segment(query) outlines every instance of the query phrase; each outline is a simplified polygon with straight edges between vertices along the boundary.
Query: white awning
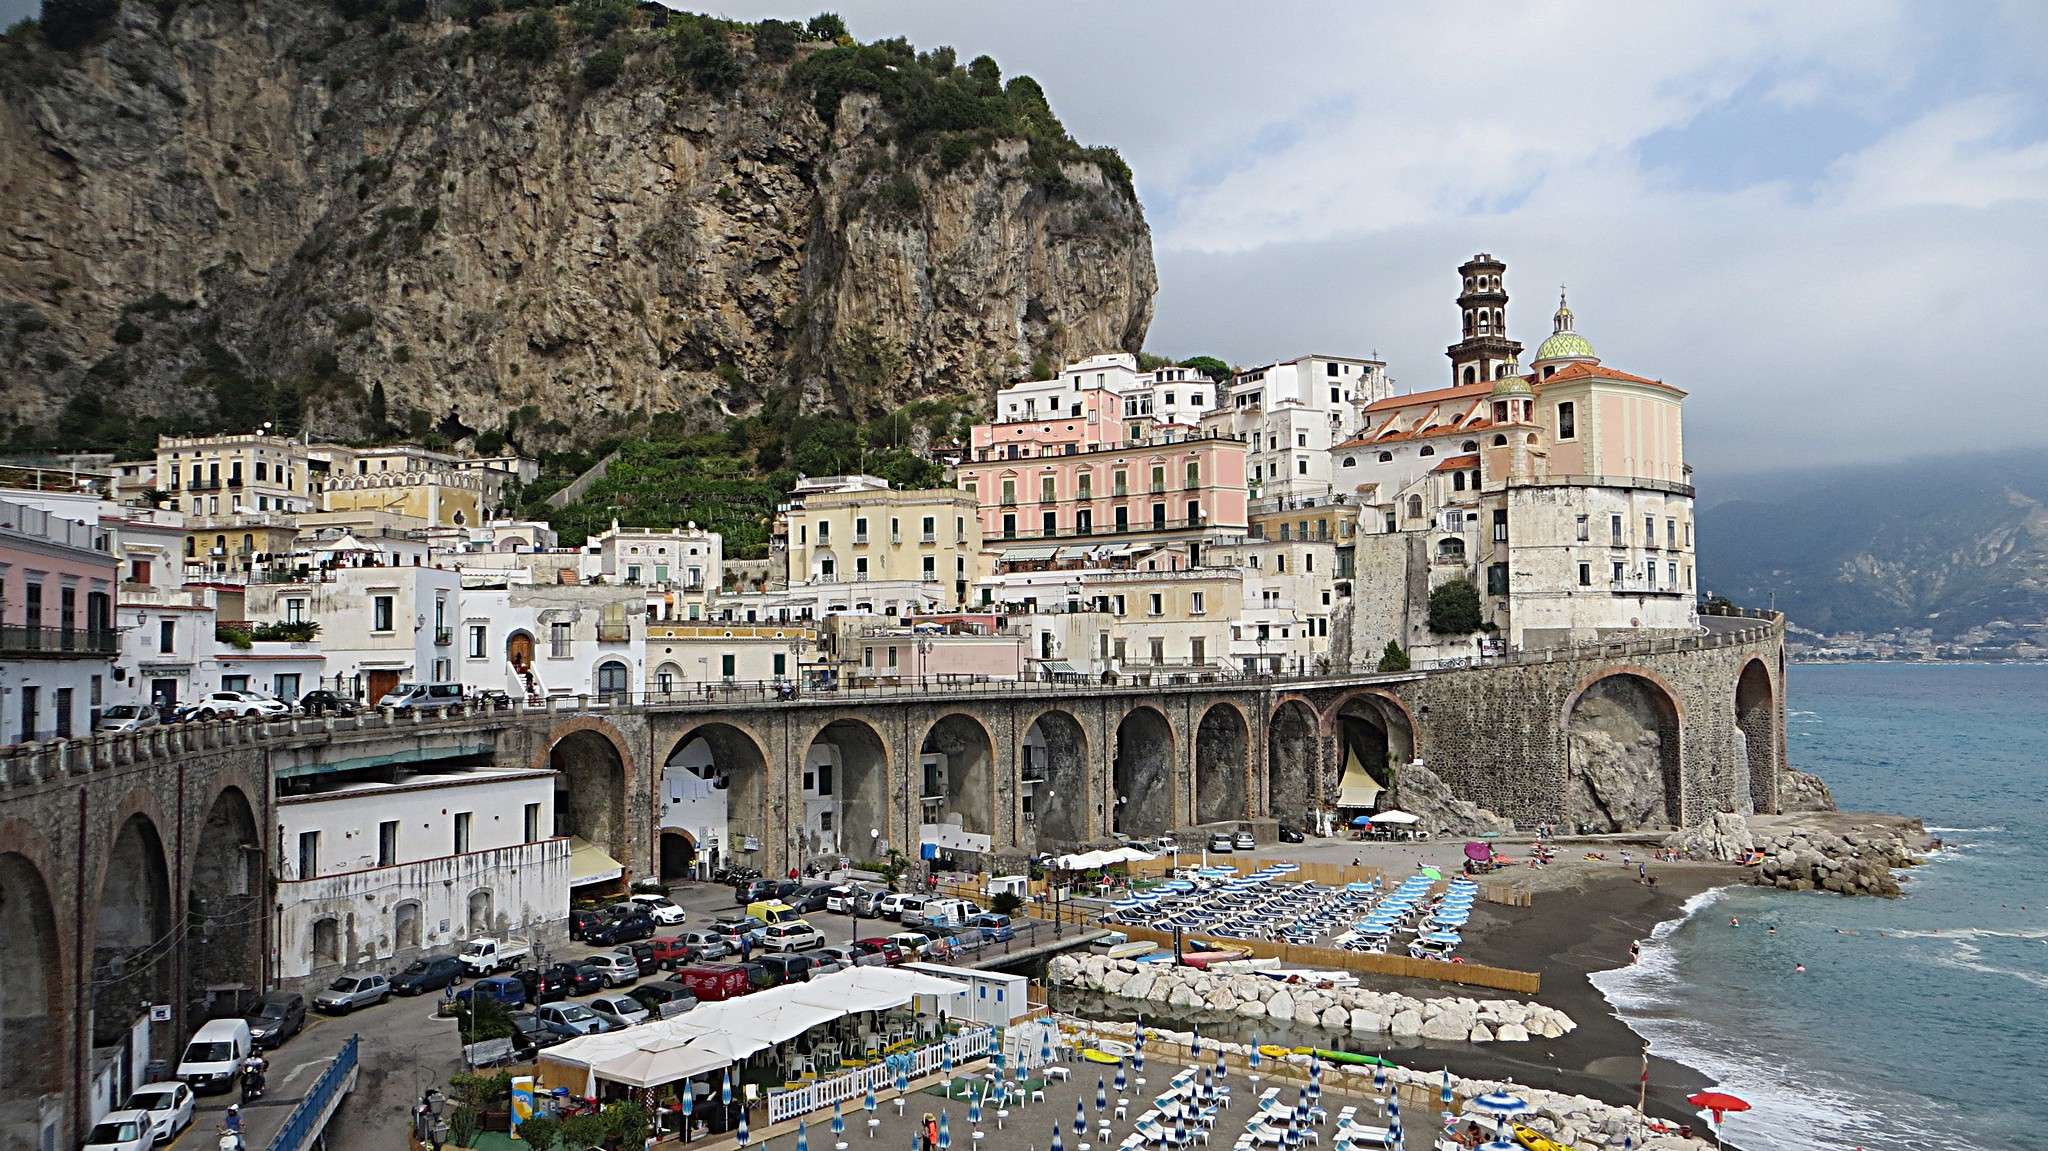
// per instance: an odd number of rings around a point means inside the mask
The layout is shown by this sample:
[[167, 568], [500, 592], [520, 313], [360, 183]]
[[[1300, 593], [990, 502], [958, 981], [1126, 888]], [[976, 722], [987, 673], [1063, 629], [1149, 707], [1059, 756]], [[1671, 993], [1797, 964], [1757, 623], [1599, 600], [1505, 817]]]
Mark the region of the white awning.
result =
[[571, 887], [611, 881], [623, 878], [624, 865], [596, 846], [581, 838], [571, 836], [570, 876], [569, 882]]
[[1338, 804], [1339, 808], [1360, 808], [1369, 809], [1376, 804], [1382, 789], [1370, 776], [1354, 750], [1347, 749], [1347, 756], [1340, 782]]
[[1054, 559], [1059, 549], [1054, 546], [1027, 546], [1007, 548], [1000, 554], [1000, 561], [1005, 563], [1042, 561]]

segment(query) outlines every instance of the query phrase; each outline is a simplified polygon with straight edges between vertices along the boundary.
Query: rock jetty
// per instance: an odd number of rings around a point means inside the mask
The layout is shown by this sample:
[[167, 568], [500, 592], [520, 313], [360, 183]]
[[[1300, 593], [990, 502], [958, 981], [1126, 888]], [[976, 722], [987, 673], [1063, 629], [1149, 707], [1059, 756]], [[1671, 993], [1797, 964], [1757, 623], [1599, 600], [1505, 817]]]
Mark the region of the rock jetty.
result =
[[[1534, 1110], [1517, 1121], [1557, 1142], [1581, 1151], [1622, 1148], [1626, 1142], [1643, 1151], [1693, 1151], [1710, 1146], [1704, 1139], [1647, 1133], [1637, 1112], [1586, 1097], [1536, 1089], [1509, 1081], [1450, 1077], [1454, 1094], [1467, 1099], [1495, 1091], [1506, 1091], [1527, 1100]], [[1343, 1094], [1370, 1094], [1374, 1067], [1323, 1063], [1323, 1089]], [[1443, 1072], [1396, 1067], [1387, 1069], [1388, 1079], [1434, 1099], [1443, 1082]], [[1062, 1019], [1062, 1026], [1130, 1043], [1137, 1025], [1127, 1022]], [[1264, 1065], [1274, 1083], [1282, 1073], [1306, 1082], [1310, 1056], [1295, 1054], [1267, 1059]], [[1242, 1062], [1249, 1055], [1249, 1046], [1203, 1039], [1205, 1053], [1221, 1048], [1227, 1056]], [[1192, 1041], [1192, 1034], [1147, 1027], [1148, 1040], [1183, 1045]]]
[[1888, 832], [1853, 829], [1839, 834], [1823, 830], [1803, 830], [1783, 833], [1756, 845], [1765, 858], [1755, 878], [1759, 885], [1794, 891], [1826, 891], [1846, 895], [1898, 896], [1903, 892], [1893, 869], [1915, 865], [1918, 860], [1905, 838]]
[[1052, 983], [1160, 1004], [1167, 1008], [1232, 1012], [1245, 1017], [1269, 1017], [1335, 1031], [1437, 1041], [1516, 1042], [1559, 1037], [1577, 1028], [1567, 1014], [1544, 1005], [1516, 1000], [1451, 997], [1424, 999], [1358, 987], [1317, 988], [1311, 985], [1286, 983], [1225, 964], [1209, 971], [1163, 963], [1146, 963], [1095, 956], [1059, 956], [1049, 966]]

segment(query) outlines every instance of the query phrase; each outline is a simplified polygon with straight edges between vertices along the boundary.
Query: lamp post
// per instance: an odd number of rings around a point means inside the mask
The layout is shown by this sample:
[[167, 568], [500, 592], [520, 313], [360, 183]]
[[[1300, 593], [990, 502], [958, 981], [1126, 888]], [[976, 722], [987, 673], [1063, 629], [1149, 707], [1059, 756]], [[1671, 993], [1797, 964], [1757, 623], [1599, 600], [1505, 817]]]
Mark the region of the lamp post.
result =
[[929, 636], [917, 638], [916, 644], [919, 660], [919, 681], [921, 689], [925, 686], [928, 675], [928, 661], [934, 642]]

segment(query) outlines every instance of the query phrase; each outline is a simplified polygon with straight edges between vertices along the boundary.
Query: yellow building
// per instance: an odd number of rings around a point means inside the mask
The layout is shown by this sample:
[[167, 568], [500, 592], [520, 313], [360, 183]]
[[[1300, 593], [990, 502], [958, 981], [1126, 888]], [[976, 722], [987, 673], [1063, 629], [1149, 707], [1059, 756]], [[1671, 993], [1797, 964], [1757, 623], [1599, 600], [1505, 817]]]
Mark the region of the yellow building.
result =
[[211, 527], [225, 518], [265, 514], [291, 515], [313, 509], [319, 482], [306, 445], [291, 437], [257, 434], [159, 438], [156, 459], [156, 487], [165, 493], [164, 507], [186, 513], [187, 523], [196, 528]]
[[936, 608], [959, 607], [966, 602], [972, 583], [981, 576], [982, 529], [975, 495], [955, 489], [895, 490], [876, 477], [836, 477], [802, 484], [783, 507], [781, 538], [786, 543], [790, 586], [884, 581], [913, 585], [928, 593]]

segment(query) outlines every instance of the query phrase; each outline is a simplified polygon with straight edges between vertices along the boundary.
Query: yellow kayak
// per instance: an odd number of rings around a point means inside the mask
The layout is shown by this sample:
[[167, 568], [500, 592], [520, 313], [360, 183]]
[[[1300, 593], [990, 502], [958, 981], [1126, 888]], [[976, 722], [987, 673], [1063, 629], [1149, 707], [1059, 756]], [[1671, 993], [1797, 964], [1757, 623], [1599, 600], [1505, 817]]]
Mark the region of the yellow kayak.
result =
[[1283, 1058], [1293, 1053], [1293, 1049], [1277, 1045], [1266, 1044], [1259, 1047], [1260, 1054], [1268, 1057]]
[[1517, 1124], [1511, 1127], [1516, 1142], [1529, 1151], [1570, 1151], [1569, 1147], [1554, 1141], [1531, 1128]]
[[1121, 1062], [1119, 1057], [1103, 1051], [1091, 1048], [1083, 1050], [1082, 1054], [1084, 1059], [1091, 1062], [1106, 1064], [1117, 1064]]

